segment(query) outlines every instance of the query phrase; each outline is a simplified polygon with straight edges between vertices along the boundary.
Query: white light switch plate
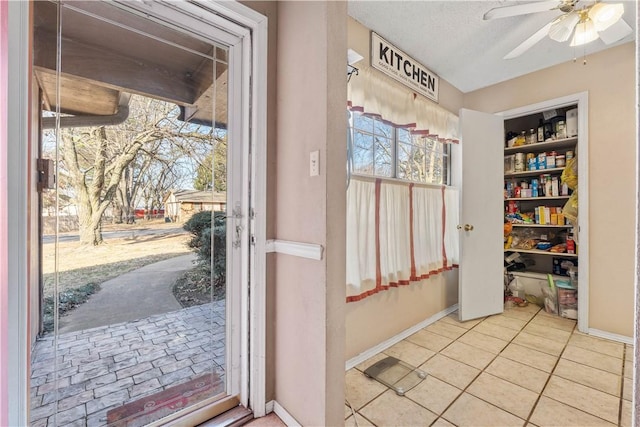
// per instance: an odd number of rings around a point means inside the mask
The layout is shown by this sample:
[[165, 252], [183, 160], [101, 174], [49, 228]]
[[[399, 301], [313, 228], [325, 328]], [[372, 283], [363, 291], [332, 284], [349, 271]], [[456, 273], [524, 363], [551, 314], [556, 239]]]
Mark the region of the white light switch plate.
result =
[[309, 163], [310, 171], [310, 176], [319, 176], [319, 151], [314, 151], [310, 153], [310, 165]]

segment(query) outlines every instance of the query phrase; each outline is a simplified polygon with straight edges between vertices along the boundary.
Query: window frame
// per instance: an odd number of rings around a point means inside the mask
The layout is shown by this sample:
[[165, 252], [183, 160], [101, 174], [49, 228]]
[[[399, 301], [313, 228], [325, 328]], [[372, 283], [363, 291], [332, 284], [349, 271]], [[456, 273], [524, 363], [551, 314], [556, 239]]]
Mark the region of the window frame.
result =
[[[367, 114], [363, 112], [349, 109], [349, 143], [348, 154], [349, 170], [351, 175], [397, 180], [424, 185], [451, 186], [452, 151], [450, 144], [428, 136], [413, 133], [408, 126], [397, 125], [376, 115]], [[442, 160], [441, 170], [442, 183], [416, 179], [409, 177], [401, 177], [399, 163], [400, 144], [407, 144], [430, 153], [436, 152]], [[372, 152], [370, 168], [373, 172], [355, 171], [356, 133], [372, 137], [371, 147], [368, 151]], [[379, 174], [376, 154], [377, 140], [380, 136], [390, 140], [391, 144], [390, 175]], [[415, 138], [423, 138], [432, 140], [441, 150], [427, 150], [425, 146], [415, 143]], [[364, 117], [371, 120], [371, 129], [356, 128], [356, 115]], [[392, 132], [390, 138], [376, 133], [376, 122], [380, 123], [391, 128]], [[402, 141], [399, 135], [401, 131], [406, 131], [410, 138], [409, 142]]]

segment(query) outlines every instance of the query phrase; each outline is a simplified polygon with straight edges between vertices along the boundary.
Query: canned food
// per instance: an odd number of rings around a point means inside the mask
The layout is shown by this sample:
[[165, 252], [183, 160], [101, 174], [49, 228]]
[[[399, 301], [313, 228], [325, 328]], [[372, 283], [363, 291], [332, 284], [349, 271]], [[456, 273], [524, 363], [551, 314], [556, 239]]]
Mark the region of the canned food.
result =
[[541, 152], [543, 153], [538, 154], [538, 169], [543, 170], [541, 169], [546, 169], [546, 154], [545, 152]]
[[552, 151], [548, 153], [546, 157], [546, 168], [548, 169], [555, 168], [556, 166], [556, 154], [558, 154], [554, 151]]
[[521, 172], [525, 171], [525, 157], [524, 153], [516, 153], [515, 156], [515, 171], [517, 172]]
[[555, 161], [556, 159], [556, 167], [565, 167], [566, 164], [565, 159], [565, 155], [557, 155]]
[[574, 152], [572, 151], [567, 151], [566, 154], [566, 161], [567, 161], [573, 158], [574, 156]]

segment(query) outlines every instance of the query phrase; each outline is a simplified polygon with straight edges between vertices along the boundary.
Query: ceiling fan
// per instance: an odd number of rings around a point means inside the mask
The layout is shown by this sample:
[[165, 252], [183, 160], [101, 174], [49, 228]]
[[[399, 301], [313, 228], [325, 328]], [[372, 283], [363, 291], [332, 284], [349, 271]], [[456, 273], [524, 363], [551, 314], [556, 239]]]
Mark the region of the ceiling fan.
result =
[[506, 55], [503, 59], [512, 59], [518, 57], [548, 35], [552, 39], [559, 42], [565, 42], [573, 35], [570, 46], [580, 46], [591, 42], [599, 38], [606, 44], [610, 44], [620, 40], [633, 32], [632, 28], [621, 18], [624, 13], [624, 5], [620, 3], [603, 3], [595, 0], [584, 6], [578, 6], [579, 0], [546, 0], [530, 3], [513, 5], [494, 8], [485, 13], [484, 19], [488, 20], [554, 10], [560, 10], [562, 14], [551, 21]]

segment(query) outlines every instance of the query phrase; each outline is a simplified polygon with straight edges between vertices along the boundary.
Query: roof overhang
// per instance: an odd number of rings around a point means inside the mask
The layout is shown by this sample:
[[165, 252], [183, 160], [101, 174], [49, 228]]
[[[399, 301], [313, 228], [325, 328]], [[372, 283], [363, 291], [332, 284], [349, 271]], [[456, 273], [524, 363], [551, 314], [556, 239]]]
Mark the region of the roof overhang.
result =
[[[81, 1], [63, 5], [61, 11], [62, 31], [57, 30], [57, 3], [45, 1], [32, 2], [34, 10], [34, 74], [42, 91], [43, 109], [73, 115], [103, 116], [117, 114], [121, 92], [142, 95], [171, 102], [180, 107], [181, 119], [211, 125], [214, 110], [216, 123], [225, 128], [227, 120], [227, 64], [223, 61], [214, 62], [211, 57], [226, 58], [226, 51], [211, 44], [133, 14], [105, 2]], [[58, 59], [58, 32], [60, 36], [60, 56]], [[56, 73], [59, 59], [61, 66], [60, 73]]]

